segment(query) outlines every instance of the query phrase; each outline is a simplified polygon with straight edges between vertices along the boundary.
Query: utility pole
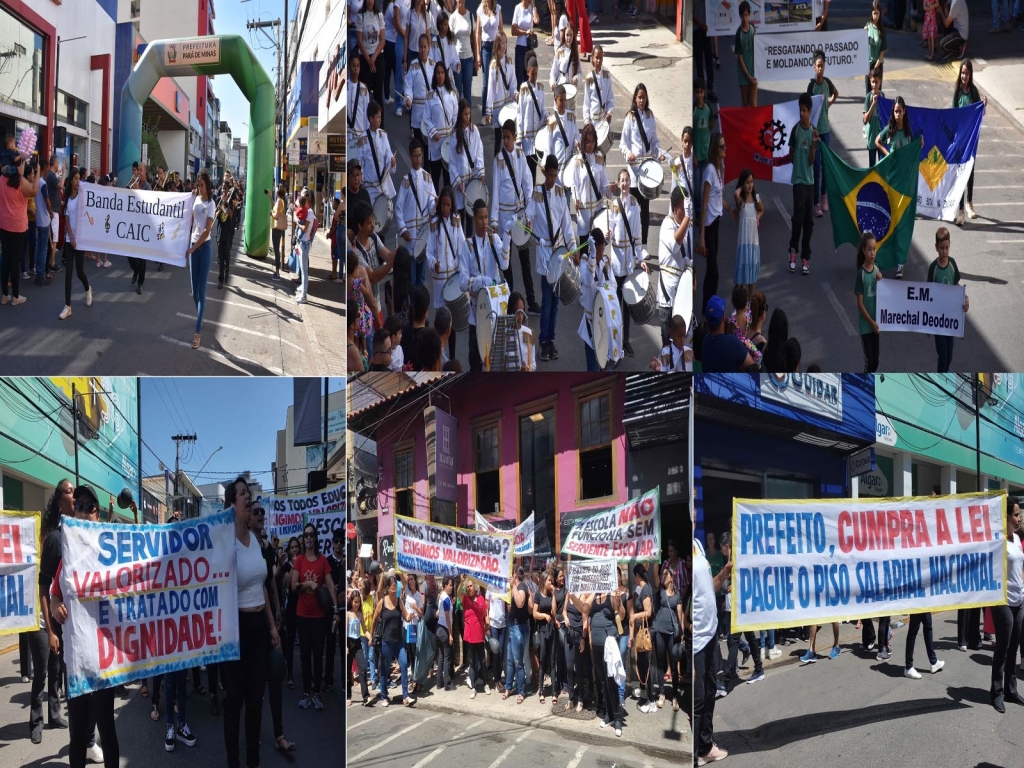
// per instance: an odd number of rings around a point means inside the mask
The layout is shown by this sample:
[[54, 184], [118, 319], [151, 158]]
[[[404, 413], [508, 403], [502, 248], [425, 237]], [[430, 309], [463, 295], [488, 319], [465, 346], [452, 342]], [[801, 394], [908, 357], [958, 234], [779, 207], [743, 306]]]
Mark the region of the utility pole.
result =
[[[281, 73], [281, 61], [282, 55], [280, 38], [281, 30], [281, 20], [277, 19], [273, 21], [265, 21], [260, 20], [252, 22], [247, 22], [246, 27], [249, 30], [263, 30], [270, 42], [275, 45], [277, 56], [278, 83], [277, 85], [276, 94], [279, 98], [281, 94], [281, 84], [283, 80]], [[268, 27], [276, 27], [277, 40], [270, 37], [264, 30]], [[279, 167], [281, 147], [279, 147], [277, 156], [279, 160], [275, 163], [275, 167]], [[283, 100], [281, 106], [282, 111], [286, 108]], [[280, 141], [283, 148], [283, 135]]]
[[196, 442], [198, 437], [194, 433], [190, 435], [174, 435], [171, 439], [176, 443], [175, 466], [173, 496], [173, 502], [176, 506], [178, 502], [179, 479], [180, 469], [180, 442]]

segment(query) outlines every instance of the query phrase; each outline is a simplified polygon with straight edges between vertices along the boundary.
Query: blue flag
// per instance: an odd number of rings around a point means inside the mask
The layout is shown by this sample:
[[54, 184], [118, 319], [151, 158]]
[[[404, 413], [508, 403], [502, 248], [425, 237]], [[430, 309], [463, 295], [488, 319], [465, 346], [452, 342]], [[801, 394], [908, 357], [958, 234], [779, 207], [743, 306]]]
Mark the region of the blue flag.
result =
[[[923, 136], [924, 141], [920, 151], [917, 212], [924, 217], [953, 222], [974, 166], [981, 124], [985, 109], [984, 105], [979, 102], [963, 108], [934, 109], [908, 106], [906, 119], [915, 138]], [[889, 122], [894, 104], [893, 100], [883, 97], [878, 101], [878, 114], [883, 127]]]

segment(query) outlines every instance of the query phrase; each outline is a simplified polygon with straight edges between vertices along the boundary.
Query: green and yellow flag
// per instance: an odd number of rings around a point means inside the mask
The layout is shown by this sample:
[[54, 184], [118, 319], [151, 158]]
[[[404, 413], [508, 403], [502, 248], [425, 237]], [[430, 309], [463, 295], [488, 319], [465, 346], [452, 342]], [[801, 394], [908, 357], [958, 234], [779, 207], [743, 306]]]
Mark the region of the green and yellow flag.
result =
[[827, 192], [829, 196], [834, 246], [849, 242], [856, 246], [864, 232], [870, 231], [875, 235], [878, 247], [876, 261], [882, 269], [894, 268], [898, 262], [897, 254], [907, 254], [911, 244], [917, 207], [917, 201], [920, 146], [916, 141], [890, 153], [870, 169], [851, 168], [825, 144], [820, 144]]

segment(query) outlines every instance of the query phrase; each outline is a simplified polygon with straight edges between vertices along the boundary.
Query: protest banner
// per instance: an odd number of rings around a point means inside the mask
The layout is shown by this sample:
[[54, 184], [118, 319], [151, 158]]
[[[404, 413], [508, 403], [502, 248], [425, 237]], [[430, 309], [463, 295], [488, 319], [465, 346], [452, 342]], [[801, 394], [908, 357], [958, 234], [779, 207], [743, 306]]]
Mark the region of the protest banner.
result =
[[262, 505], [267, 514], [266, 524], [268, 537], [275, 535], [284, 540], [294, 536], [300, 536], [307, 516], [311, 517], [338, 512], [344, 519], [345, 511], [346, 484], [342, 482], [313, 493], [289, 496], [268, 494], [259, 494], [255, 500]]
[[320, 552], [326, 556], [333, 551], [333, 537], [332, 533], [335, 528], [340, 528], [344, 530], [346, 521], [345, 513], [343, 509], [337, 511], [313, 515], [307, 515], [303, 525], [312, 524], [316, 529], [317, 535], [320, 541]]
[[68, 697], [74, 697], [142, 678], [192, 667], [239, 659], [239, 648], [234, 513], [229, 509], [211, 516], [160, 525], [133, 525], [91, 522], [64, 517], [63, 526], [61, 586], [69, 616], [64, 626]]
[[563, 543], [562, 554], [595, 559], [611, 558], [618, 561], [649, 560], [658, 559], [660, 552], [660, 492], [658, 487], [624, 504], [588, 517], [574, 525]]
[[30, 512], [0, 511], [0, 635], [11, 634], [27, 631], [35, 631], [39, 628], [38, 601], [38, 566], [40, 558], [40, 515]]
[[534, 516], [532, 512], [520, 525], [506, 529], [502, 529], [486, 519], [477, 511], [475, 515], [476, 530], [494, 533], [511, 533], [514, 538], [515, 556], [520, 557], [535, 554], [534, 535]]
[[[750, 8], [750, 24], [757, 28], [757, 35], [772, 34], [782, 32], [813, 31], [815, 24], [811, 0], [774, 0], [770, 3], [765, 3], [760, 0], [748, 0]], [[700, 3], [704, 3], [709, 37], [734, 37], [742, 21], [739, 12], [740, 0], [696, 0]]]
[[732, 632], [800, 626], [881, 615], [927, 612], [1006, 604], [1005, 491], [931, 497], [791, 500], [734, 500], [733, 521]]
[[514, 550], [513, 535], [459, 529], [395, 515], [395, 550], [396, 570], [402, 573], [414, 573], [422, 575], [445, 576], [465, 575], [482, 584], [489, 590], [501, 595], [509, 593], [513, 564]]
[[573, 594], [578, 595], [589, 593], [614, 593], [618, 588], [618, 574], [616, 561], [612, 559], [603, 559], [599, 560], [572, 560], [568, 565], [566, 584], [567, 591]]
[[766, 37], [757, 34], [754, 39], [754, 75], [759, 82], [795, 80], [805, 82], [813, 73], [813, 59], [815, 51], [822, 49], [826, 56], [826, 75], [834, 81], [841, 78], [863, 76], [869, 69], [867, 31], [860, 29], [825, 32], [802, 32]]
[[75, 229], [76, 244], [79, 250], [122, 255], [183, 267], [192, 227], [192, 206], [194, 198], [190, 192], [172, 193], [106, 186], [81, 182], [79, 188], [78, 220]]
[[877, 320], [880, 331], [909, 332], [963, 338], [965, 327], [964, 303], [965, 299], [965, 287], [961, 285], [949, 285], [936, 283], [881, 280], [877, 284]]

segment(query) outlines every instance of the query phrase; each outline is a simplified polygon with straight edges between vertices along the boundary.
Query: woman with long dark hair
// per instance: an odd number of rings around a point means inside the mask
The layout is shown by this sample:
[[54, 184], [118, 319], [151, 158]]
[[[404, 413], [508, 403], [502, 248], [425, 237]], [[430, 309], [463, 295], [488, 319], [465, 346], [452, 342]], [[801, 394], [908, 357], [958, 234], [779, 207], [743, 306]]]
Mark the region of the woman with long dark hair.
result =
[[215, 221], [214, 212], [215, 205], [212, 199], [212, 181], [209, 173], [205, 170], [200, 173], [196, 184], [199, 194], [195, 196], [192, 206], [193, 214], [193, 227], [190, 239], [190, 245], [186, 252], [186, 260], [191, 280], [192, 295], [197, 311], [195, 331], [192, 348], [198, 350], [201, 340], [200, 334], [206, 302], [207, 281], [211, 265], [212, 256], [211, 233]]
[[283, 596], [286, 601], [284, 611], [284, 635], [282, 639], [282, 648], [286, 664], [286, 685], [290, 688], [294, 687], [293, 677], [294, 649], [297, 635], [295, 626], [297, 602], [296, 596], [291, 592], [291, 573], [301, 553], [301, 546], [298, 538], [293, 536], [288, 541], [286, 545], [282, 563], [279, 569], [279, 595]]
[[270, 213], [272, 224], [272, 239], [275, 262], [275, 270], [271, 280], [278, 281], [280, 278], [281, 265], [284, 260], [283, 246], [284, 236], [287, 227], [287, 208], [286, 203], [287, 189], [283, 184], [277, 188], [277, 196]]
[[617, 594], [602, 593], [590, 596], [589, 614], [590, 640], [598, 713], [602, 718], [602, 727], [613, 726], [616, 736], [621, 736], [622, 720], [622, 709], [619, 705], [618, 684], [611, 675], [605, 660], [605, 644], [611, 637], [617, 645], [617, 630], [614, 617], [619, 613], [621, 604]]
[[368, 687], [367, 663], [363, 648], [363, 641], [368, 634], [368, 628], [365, 623], [362, 612], [362, 599], [359, 591], [353, 591], [348, 597], [346, 614], [348, 662], [346, 673], [347, 706], [352, 706], [352, 677], [350, 673], [351, 661], [356, 661], [363, 706], [368, 706], [370, 702]]
[[300, 657], [303, 680], [303, 695], [299, 702], [299, 707], [305, 709], [311, 705], [318, 710], [325, 709], [321, 697], [321, 688], [328, 613], [318, 594], [320, 588], [326, 586], [334, 615], [338, 615], [338, 600], [328, 560], [319, 552], [319, 538], [313, 525], [308, 523], [303, 529], [303, 555], [298, 560], [292, 573], [291, 590], [298, 593], [296, 621], [300, 645]]
[[1001, 714], [1005, 712], [1004, 700], [1024, 705], [1024, 698], [1017, 692], [1016, 657], [1024, 614], [1024, 553], [1018, 533], [1021, 527], [1021, 512], [1019, 502], [1011, 498], [1008, 503], [1006, 518], [1006, 604], [993, 606], [991, 613], [996, 632], [995, 648], [992, 659], [990, 694], [993, 707]]
[[664, 674], [667, 669], [670, 674], [673, 692], [672, 711], [679, 711], [682, 695], [676, 664], [672, 657], [671, 651], [674, 643], [680, 641], [683, 623], [682, 612], [682, 598], [677, 589], [673, 569], [662, 567], [660, 580], [657, 565], [654, 569], [654, 589], [656, 593], [656, 611], [650, 627], [653, 645], [652, 674], [658, 692], [657, 707], [662, 708], [665, 703], [665, 687]]
[[[959, 73], [952, 100], [952, 108], [961, 108], [969, 106], [980, 101], [987, 107], [987, 97], [982, 98], [973, 79], [973, 62], [969, 59], [965, 59], [961, 62]], [[969, 177], [965, 196], [961, 199], [959, 209], [955, 221], [957, 225], [962, 227], [965, 222], [965, 218], [976, 219], [977, 215], [973, 207], [974, 167]]]
[[[23, 155], [21, 160], [15, 167], [16, 171], [0, 183], [0, 250], [3, 254], [0, 258], [0, 304], [11, 302], [13, 306], [24, 303], [27, 299], [19, 294], [19, 283], [21, 275], [21, 255], [25, 252], [28, 229], [28, 201], [36, 196], [38, 189], [38, 176], [31, 182], [24, 176], [25, 162]], [[13, 299], [8, 294], [8, 283], [10, 283]]]
[[635, 648], [636, 666], [638, 674], [645, 687], [644, 701], [639, 708], [641, 712], [652, 713], [658, 709], [654, 701], [654, 677], [659, 673], [653, 661], [653, 649], [641, 652], [636, 645], [635, 639], [639, 629], [644, 628], [649, 629], [649, 622], [654, 613], [653, 608], [653, 593], [647, 578], [647, 572], [642, 564], [638, 563], [632, 568], [638, 591], [635, 593], [633, 613], [629, 620], [630, 628], [628, 646], [631, 649]]
[[357, 37], [359, 52], [362, 59], [361, 78], [373, 99], [379, 104], [385, 104], [384, 94], [385, 62], [380, 58], [384, 51], [386, 40], [386, 32], [384, 14], [379, 11], [375, 0], [365, 0], [362, 12], [358, 14], [357, 29]]
[[399, 661], [403, 702], [405, 706], [412, 706], [415, 702], [408, 689], [407, 661], [405, 647], [402, 637], [402, 622], [410, 617], [402, 600], [397, 596], [397, 583], [394, 576], [389, 575], [381, 581], [370, 629], [371, 638], [375, 637], [378, 622], [381, 628], [380, 637], [382, 655], [380, 677], [380, 701], [382, 706], [389, 706], [388, 690], [392, 661]]
[[554, 595], [555, 589], [553, 572], [547, 571], [541, 576], [541, 587], [529, 597], [530, 613], [535, 621], [539, 647], [538, 700], [540, 704], [545, 704], [544, 679], [546, 673], [550, 674], [552, 698], [557, 698], [558, 692], [554, 667], [554, 647], [557, 637], [555, 622], [555, 615]]
[[84, 267], [85, 253], [77, 248], [76, 230], [78, 218], [77, 214], [79, 202], [78, 197], [80, 178], [78, 171], [73, 170], [65, 181], [65, 192], [63, 213], [66, 237], [64, 247], [64, 259], [67, 267], [65, 275], [65, 305], [59, 317], [62, 321], [72, 314], [71, 304], [72, 272], [74, 270], [86, 291], [86, 307], [91, 306], [93, 297], [91, 288]]
[[650, 201], [639, 191], [638, 174], [640, 166], [646, 159], [656, 160], [660, 164], [666, 159], [660, 147], [657, 131], [657, 125], [645, 84], [639, 83], [635, 88], [630, 107], [623, 124], [620, 147], [630, 175], [631, 192], [640, 206], [641, 226], [642, 230], [641, 239], [643, 245], [647, 247], [650, 219]]
[[702, 294], [701, 313], [705, 313], [708, 300], [718, 292], [719, 273], [718, 261], [719, 226], [724, 210], [732, 210], [723, 195], [723, 188], [725, 172], [724, 167], [726, 145], [724, 136], [716, 131], [711, 137], [708, 153], [708, 160], [702, 181], [702, 197], [700, 233], [701, 250], [707, 261], [707, 265]]
[[782, 353], [783, 348], [788, 338], [788, 317], [782, 308], [777, 308], [772, 311], [768, 333], [768, 340], [765, 346], [762, 361], [762, 366], [765, 372], [778, 373], [785, 373], [785, 364]]
[[449, 171], [442, 163], [442, 144], [448, 141], [453, 132], [458, 113], [458, 96], [451, 83], [445, 65], [436, 61], [431, 81], [431, 94], [422, 117], [421, 129], [428, 146], [428, 170], [434, 182], [435, 192], [440, 193], [442, 188], [451, 185]]

